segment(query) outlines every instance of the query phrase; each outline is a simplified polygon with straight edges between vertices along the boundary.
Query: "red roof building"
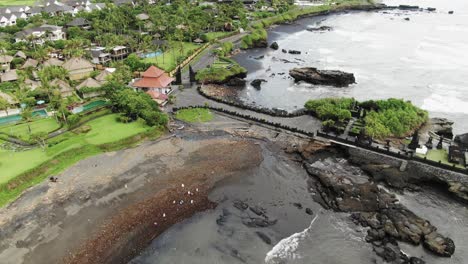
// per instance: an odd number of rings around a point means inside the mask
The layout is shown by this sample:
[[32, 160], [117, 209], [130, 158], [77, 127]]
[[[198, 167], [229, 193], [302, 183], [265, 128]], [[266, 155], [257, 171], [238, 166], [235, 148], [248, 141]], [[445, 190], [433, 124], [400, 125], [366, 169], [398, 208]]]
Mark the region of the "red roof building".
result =
[[166, 103], [168, 99], [168, 95], [166, 94], [161, 93], [154, 90], [148, 90], [146, 93], [150, 95], [153, 100], [157, 102], [160, 106], [162, 106]]
[[142, 89], [147, 90], [151, 90], [158, 89], [160, 93], [167, 93], [165, 89], [170, 89], [169, 85], [174, 81], [174, 78], [169, 77], [167, 73], [160, 69], [154, 66], [150, 66], [142, 75], [142, 78], [136, 81], [132, 85], [133, 87]]

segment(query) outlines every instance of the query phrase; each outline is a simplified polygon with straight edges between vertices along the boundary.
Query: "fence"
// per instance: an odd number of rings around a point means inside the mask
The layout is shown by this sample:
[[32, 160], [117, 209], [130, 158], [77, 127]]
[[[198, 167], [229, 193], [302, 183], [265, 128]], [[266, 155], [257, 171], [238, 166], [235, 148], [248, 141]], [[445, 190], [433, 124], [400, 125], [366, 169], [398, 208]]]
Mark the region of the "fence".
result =
[[201, 105], [199, 106], [179, 107], [175, 107], [173, 108], [173, 112], [184, 109], [201, 108], [203, 108], [212, 110], [239, 117], [245, 119], [253, 121], [278, 128], [290, 131], [291, 132], [301, 134], [309, 137], [313, 137], [315, 136], [314, 132], [310, 132], [294, 127], [292, 127], [279, 123], [272, 122], [265, 119], [239, 113], [235, 111], [226, 110], [226, 109], [218, 107], [214, 107], [205, 105]]
[[405, 154], [400, 153], [402, 152], [394, 152], [389, 149], [376, 147], [360, 144], [357, 142], [345, 139], [338, 136], [320, 132], [321, 131], [317, 131], [317, 136], [329, 139], [346, 144], [351, 145], [371, 151], [375, 152], [394, 157], [400, 159], [417, 161], [428, 165], [451, 171], [468, 175], [468, 171], [465, 167], [465, 169], [457, 167], [455, 164], [451, 165], [445, 164], [440, 161], [438, 162], [429, 160], [425, 157], [423, 158], [416, 156]]
[[183, 62], [176, 66], [176, 68], [169, 73], [170, 76], [174, 76], [174, 75], [177, 71], [178, 68], [182, 68], [181, 69], [187, 65], [189, 63], [197, 56], [208, 47], [211, 45], [208, 43], [206, 43], [198, 49], [191, 55], [183, 61]]

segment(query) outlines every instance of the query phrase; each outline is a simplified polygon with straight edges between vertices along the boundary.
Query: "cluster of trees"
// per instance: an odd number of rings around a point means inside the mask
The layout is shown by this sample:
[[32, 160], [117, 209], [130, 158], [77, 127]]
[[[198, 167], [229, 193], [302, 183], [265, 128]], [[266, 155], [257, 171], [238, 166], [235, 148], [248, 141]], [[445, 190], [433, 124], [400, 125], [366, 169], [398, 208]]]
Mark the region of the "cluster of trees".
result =
[[243, 37], [241, 41], [241, 48], [244, 49], [261, 46], [260, 42], [261, 43], [265, 43], [266, 41], [268, 36], [267, 31], [263, 28], [258, 28], [256, 29], [255, 29], [249, 34]]
[[342, 122], [351, 118], [353, 108], [358, 107], [365, 110], [366, 114], [363, 120], [365, 125], [365, 133], [370, 136], [376, 138], [397, 137], [401, 137], [409, 135], [427, 121], [428, 115], [427, 111], [421, 109], [415, 106], [409, 101], [405, 101], [401, 99], [371, 100], [362, 102], [358, 102], [353, 98], [324, 98], [326, 99], [310, 100], [306, 102], [305, 107], [323, 121], [323, 125], [327, 127], [332, 127], [338, 122]]
[[113, 111], [121, 113], [120, 122], [130, 122], [135, 121], [140, 118], [145, 121], [148, 126], [165, 126], [168, 122], [168, 117], [160, 110], [158, 105], [147, 93], [137, 92], [122, 85], [111, 83], [104, 87], [111, 100]]
[[398, 99], [394, 99], [392, 98], [387, 100], [367, 101], [360, 104], [360, 106], [369, 111], [365, 118], [365, 123], [366, 133], [371, 136], [378, 138], [383, 138], [391, 136], [401, 137], [410, 135], [412, 131], [418, 128], [426, 122], [428, 118], [428, 112], [415, 106], [411, 102]]
[[230, 54], [234, 47], [232, 42], [224, 42], [218, 49], [214, 50], [214, 53], [219, 57], [224, 57]]
[[305, 103], [305, 108], [313, 113], [320, 119], [325, 121], [329, 120], [336, 121], [343, 121], [351, 118], [352, 115], [350, 110], [355, 103], [355, 98], [323, 98], [325, 99], [310, 100]]

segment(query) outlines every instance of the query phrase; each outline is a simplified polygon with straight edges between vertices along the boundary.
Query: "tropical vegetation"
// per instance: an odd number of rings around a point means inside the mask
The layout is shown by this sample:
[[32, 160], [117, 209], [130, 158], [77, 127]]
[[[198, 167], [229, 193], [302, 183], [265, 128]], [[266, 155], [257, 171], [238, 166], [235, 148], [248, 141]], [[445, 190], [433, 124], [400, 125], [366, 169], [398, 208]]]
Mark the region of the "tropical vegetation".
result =
[[367, 135], [377, 138], [396, 137], [408, 136], [413, 131], [418, 128], [428, 120], [428, 112], [415, 106], [411, 102], [393, 98], [382, 100], [372, 100], [361, 102], [356, 101], [354, 98], [325, 98], [323, 99], [310, 100], [305, 103], [305, 108], [322, 120], [324, 126], [329, 127], [343, 121], [348, 120], [352, 117], [352, 112], [359, 108], [365, 110], [366, 113], [364, 117], [358, 116], [363, 124]]

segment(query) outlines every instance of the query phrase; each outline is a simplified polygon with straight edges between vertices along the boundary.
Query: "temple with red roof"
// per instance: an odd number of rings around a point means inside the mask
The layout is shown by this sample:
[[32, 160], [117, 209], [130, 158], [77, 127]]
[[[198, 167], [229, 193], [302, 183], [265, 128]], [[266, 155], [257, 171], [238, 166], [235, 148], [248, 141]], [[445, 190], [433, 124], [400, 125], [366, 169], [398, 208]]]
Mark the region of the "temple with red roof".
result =
[[174, 78], [171, 78], [167, 73], [160, 69], [154, 66], [150, 66], [142, 75], [142, 77], [134, 82], [131, 86], [135, 88], [146, 92], [150, 91], [154, 91], [160, 94], [167, 95], [172, 90], [170, 85], [174, 80]]

